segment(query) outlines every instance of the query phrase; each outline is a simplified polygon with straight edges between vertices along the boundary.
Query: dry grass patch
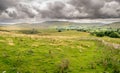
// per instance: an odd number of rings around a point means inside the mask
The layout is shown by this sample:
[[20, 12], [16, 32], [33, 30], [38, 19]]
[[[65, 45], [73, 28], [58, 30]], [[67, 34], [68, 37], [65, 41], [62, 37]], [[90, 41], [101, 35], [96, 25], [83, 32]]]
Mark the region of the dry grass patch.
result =
[[38, 47], [40, 45], [38, 43], [34, 43], [30, 46], [34, 47]]
[[1, 43], [2, 41], [2, 43], [6, 41], [4, 40], [0, 40]]
[[8, 45], [13, 46], [15, 45], [12, 39], [11, 38], [7, 38], [6, 40], [8, 44]]
[[63, 50], [60, 48], [56, 48], [57, 50], [62, 52]]

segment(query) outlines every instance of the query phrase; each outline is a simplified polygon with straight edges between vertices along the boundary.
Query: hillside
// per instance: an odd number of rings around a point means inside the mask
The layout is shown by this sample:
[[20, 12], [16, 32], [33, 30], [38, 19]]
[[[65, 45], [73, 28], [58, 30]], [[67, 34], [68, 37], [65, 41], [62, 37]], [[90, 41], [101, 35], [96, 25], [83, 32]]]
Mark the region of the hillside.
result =
[[120, 22], [114, 22], [116, 23], [107, 24], [102, 27], [109, 28], [116, 28], [114, 29], [119, 28], [120, 28]]
[[37, 29], [42, 29], [55, 28], [75, 28], [73, 29], [82, 28], [91, 28], [96, 27], [104, 25], [100, 23], [77, 23], [65, 21], [45, 21], [47, 22], [39, 23], [22, 23], [10, 25], [1, 26], [6, 28], [5, 29], [7, 28], [10, 29], [10, 27], [12, 31], [13, 28], [18, 28], [15, 30], [22, 29], [34, 29], [32, 28]]

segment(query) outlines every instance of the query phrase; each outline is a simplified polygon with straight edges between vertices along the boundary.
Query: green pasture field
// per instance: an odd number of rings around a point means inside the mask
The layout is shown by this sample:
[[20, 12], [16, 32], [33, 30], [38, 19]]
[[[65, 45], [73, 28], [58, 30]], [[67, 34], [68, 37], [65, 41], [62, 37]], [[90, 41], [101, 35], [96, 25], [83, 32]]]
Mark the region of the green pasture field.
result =
[[20, 31], [0, 31], [0, 73], [120, 73], [120, 48], [119, 43], [120, 45], [120, 39], [118, 38], [103, 37], [99, 37], [93, 36], [86, 32], [80, 32], [72, 30], [68, 31], [59, 32], [55, 30], [49, 30], [51, 29], [47, 30], [38, 30], [40, 31], [36, 34], [25, 34]]

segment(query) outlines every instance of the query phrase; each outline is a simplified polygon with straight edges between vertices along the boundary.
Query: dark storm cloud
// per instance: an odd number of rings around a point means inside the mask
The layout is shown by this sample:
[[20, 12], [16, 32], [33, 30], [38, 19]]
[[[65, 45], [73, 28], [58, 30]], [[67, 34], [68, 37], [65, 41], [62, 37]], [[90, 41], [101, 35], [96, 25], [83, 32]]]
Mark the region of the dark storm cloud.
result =
[[73, 6], [77, 7], [75, 8], [79, 10], [79, 12], [83, 11], [87, 13], [89, 15], [86, 17], [95, 18], [103, 18], [116, 17], [120, 17], [120, 13], [119, 8], [120, 10], [120, 4], [117, 2], [120, 0], [114, 1], [116, 0], [71, 0], [70, 2]]
[[120, 0], [115, 0], [118, 1], [120, 4]]
[[34, 18], [38, 19], [45, 18], [60, 19], [64, 18], [65, 19], [74, 18], [72, 19], [77, 18], [120, 18], [120, 0], [68, 0], [68, 2], [64, 2], [63, 0], [56, 0], [52, 1], [48, 0], [45, 1], [41, 0], [19, 0], [19, 2], [16, 0], [0, 0], [0, 14], [1, 12], [0, 18], [11, 18], [15, 19], [30, 18]]
[[0, 11], [3, 11], [9, 7], [13, 6], [17, 3], [16, 2], [15, 0], [0, 0]]
[[46, 10], [42, 10], [38, 11], [41, 13], [42, 18], [44, 18], [48, 17], [49, 19], [49, 17], [52, 18], [63, 18], [64, 16], [65, 15], [61, 12], [63, 12], [63, 8], [65, 7], [65, 4], [59, 1], [58, 1], [51, 3], [47, 3], [47, 8], [48, 6], [47, 10], [45, 9]]
[[35, 9], [30, 5], [26, 3], [21, 3], [17, 5], [17, 9], [18, 13], [21, 13], [17, 16], [22, 17], [27, 17], [31, 18], [35, 17], [36, 13], [35, 15]]

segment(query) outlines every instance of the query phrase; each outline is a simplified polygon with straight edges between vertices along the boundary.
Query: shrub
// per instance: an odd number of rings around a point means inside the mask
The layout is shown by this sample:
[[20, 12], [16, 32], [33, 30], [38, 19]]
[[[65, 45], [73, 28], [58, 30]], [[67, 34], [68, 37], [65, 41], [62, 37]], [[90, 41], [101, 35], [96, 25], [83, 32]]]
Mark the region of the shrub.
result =
[[119, 33], [115, 32], [111, 32], [109, 35], [109, 37], [116, 38], [120, 38], [120, 37]]
[[90, 68], [92, 69], [96, 69], [96, 64], [92, 63], [91, 62]]
[[90, 32], [91, 35], [95, 35], [97, 33], [94, 32]]
[[96, 36], [101, 37], [105, 36], [104, 32], [96, 32]]
[[104, 35], [105, 33], [105, 36], [109, 36], [110, 35], [112, 31], [105, 31]]
[[87, 32], [87, 29], [77, 29], [77, 31], [86, 32]]
[[60, 30], [59, 28], [58, 32], [62, 32], [61, 28]]
[[99, 37], [108, 36], [114, 38], [120, 38], [120, 34], [119, 33], [117, 29], [117, 31], [111, 30], [112, 31], [107, 30], [107, 31], [95, 32], [91, 32], [91, 35], [95, 35]]
[[20, 30], [19, 32], [23, 33], [24, 34], [35, 34], [40, 33], [40, 32], [34, 29], [30, 30]]
[[65, 73], [65, 72], [69, 67], [69, 60], [67, 59], [63, 59], [65, 60], [62, 60], [60, 64], [58, 66], [58, 72], [56, 73]]

